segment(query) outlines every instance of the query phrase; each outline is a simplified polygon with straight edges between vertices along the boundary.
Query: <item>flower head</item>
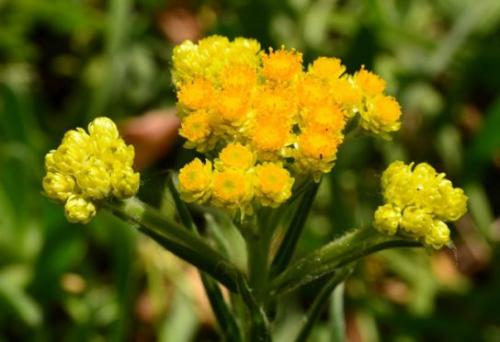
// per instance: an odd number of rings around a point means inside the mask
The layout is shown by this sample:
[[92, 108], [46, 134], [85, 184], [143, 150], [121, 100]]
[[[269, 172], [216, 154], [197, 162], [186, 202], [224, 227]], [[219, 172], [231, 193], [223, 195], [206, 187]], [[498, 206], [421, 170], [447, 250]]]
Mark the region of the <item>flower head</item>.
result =
[[385, 81], [377, 75], [369, 71], [362, 67], [354, 76], [354, 82], [366, 96], [373, 96], [377, 95], [382, 94], [385, 89], [386, 85]]
[[65, 204], [67, 218], [71, 222], [79, 222], [86, 223], [94, 216], [99, 202], [109, 197], [126, 198], [133, 196], [138, 190], [140, 179], [139, 174], [133, 171], [134, 150], [132, 146], [127, 146], [120, 137], [116, 126], [112, 120], [105, 117], [93, 119], [88, 128], [88, 133], [80, 128], [68, 131], [57, 149], [49, 152], [45, 159], [46, 174], [43, 180], [43, 188], [48, 197]]
[[226, 169], [222, 171], [216, 171], [214, 174], [213, 187], [212, 202], [214, 205], [232, 210], [237, 209], [245, 210], [252, 199], [253, 195], [253, 185], [250, 178], [248, 176], [245, 171], [236, 169]]
[[295, 51], [296, 50], [286, 51], [283, 47], [276, 51], [270, 49], [269, 53], [262, 56], [262, 61], [263, 67], [262, 71], [264, 76], [269, 80], [280, 82], [292, 81], [302, 70], [302, 54]]
[[239, 143], [230, 143], [220, 152], [218, 161], [223, 168], [231, 168], [243, 170], [247, 170], [251, 168], [255, 162], [255, 156], [253, 152], [250, 148]]
[[313, 75], [321, 79], [328, 81], [332, 81], [337, 79], [345, 72], [346, 68], [342, 63], [340, 59], [336, 58], [323, 57], [319, 57], [319, 58], [315, 60], [309, 68], [309, 72]]
[[198, 110], [188, 115], [182, 122], [181, 127], [179, 130], [179, 134], [187, 140], [186, 147], [196, 148], [201, 151], [203, 151], [210, 148], [209, 139], [212, 134], [212, 115], [206, 110]]
[[462, 189], [454, 188], [449, 180], [445, 179], [443, 173], [438, 173], [429, 165], [424, 162], [413, 167], [413, 163], [408, 165], [400, 161], [396, 161], [391, 164], [382, 175], [382, 185], [384, 197], [387, 203], [379, 207], [375, 213], [374, 222], [375, 228], [389, 234], [395, 234], [399, 227], [403, 232], [420, 240], [424, 243], [435, 248], [440, 248], [450, 242], [448, 226], [443, 222], [454, 221], [461, 217], [466, 211], [467, 198], [464, 194]]
[[[383, 136], [399, 128], [400, 107], [394, 99], [384, 94], [385, 80], [363, 68], [354, 75], [349, 75], [340, 59], [332, 57], [319, 57], [308, 66], [304, 66], [301, 53], [293, 49], [262, 50], [256, 40], [237, 38], [232, 41], [222, 36], [213, 36], [200, 40], [197, 44], [187, 41], [173, 49], [173, 77], [177, 92], [181, 125], [180, 133], [186, 140], [185, 146], [210, 156], [211, 161], [189, 163], [181, 172], [185, 178], [189, 171], [202, 173], [199, 184], [191, 178], [180, 181], [180, 189], [187, 201], [207, 202], [233, 211], [238, 208], [246, 214], [251, 212], [252, 205], [277, 206], [288, 198], [288, 185], [293, 184], [295, 176], [309, 176], [318, 181], [323, 173], [329, 173], [333, 167], [347, 122], [359, 114], [361, 127]], [[230, 176], [245, 178], [239, 187], [234, 187]], [[278, 188], [282, 185], [283, 192], [273, 194], [271, 184]], [[195, 190], [188, 185], [205, 184]]]
[[191, 82], [182, 85], [179, 90], [178, 95], [179, 103], [184, 106], [190, 109], [200, 109], [208, 107], [210, 103], [214, 97], [214, 89], [212, 83], [200, 78], [201, 79], [195, 79]]
[[255, 168], [255, 189], [256, 197], [260, 203], [264, 206], [277, 207], [290, 197], [294, 180], [291, 176], [288, 170], [284, 169], [282, 165], [275, 163], [263, 163]]
[[399, 104], [393, 97], [381, 95], [377, 95], [367, 100], [366, 110], [361, 111], [361, 121], [360, 123], [362, 127], [375, 133], [381, 134], [385, 135], [386, 132], [391, 132], [399, 130], [401, 124], [399, 120], [401, 115], [401, 109]]
[[213, 177], [211, 161], [208, 161], [204, 164], [200, 159], [196, 158], [181, 169], [179, 173], [179, 188], [182, 198], [187, 202], [204, 202], [211, 196]]

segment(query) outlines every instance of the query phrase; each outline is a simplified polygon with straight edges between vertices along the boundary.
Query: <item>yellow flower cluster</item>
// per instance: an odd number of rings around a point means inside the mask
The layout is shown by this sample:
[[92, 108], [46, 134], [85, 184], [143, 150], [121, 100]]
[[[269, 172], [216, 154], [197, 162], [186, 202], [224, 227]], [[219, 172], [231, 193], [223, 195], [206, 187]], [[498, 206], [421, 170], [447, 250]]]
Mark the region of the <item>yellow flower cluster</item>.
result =
[[[317, 182], [323, 173], [331, 172], [339, 145], [343, 142], [343, 130], [348, 120], [358, 113], [362, 127], [375, 133], [384, 135], [399, 128], [400, 107], [394, 99], [384, 95], [385, 83], [381, 78], [363, 68], [353, 75], [347, 74], [340, 60], [336, 58], [320, 57], [304, 70], [301, 52], [283, 49], [262, 51], [258, 42], [251, 39], [238, 38], [233, 41], [221, 36], [212, 36], [195, 43], [187, 41], [176, 47], [173, 53], [173, 76], [177, 91], [179, 115], [181, 119], [180, 133], [186, 140], [185, 146], [203, 153], [216, 154], [226, 146], [237, 143], [250, 150], [255, 163], [254, 177], [264, 177], [276, 171], [268, 165], [278, 165], [289, 170], [293, 176], [300, 175], [312, 176]], [[227, 183], [214, 181], [227, 175], [217, 170], [212, 187], [212, 196], [222, 190], [217, 187]], [[198, 161], [185, 171], [196, 168], [205, 172], [213, 163]], [[185, 198], [192, 200], [205, 200], [205, 194], [198, 191], [194, 194], [186, 193]], [[245, 202], [248, 197], [245, 189], [241, 187], [240, 202]], [[262, 203], [277, 205], [276, 198]], [[225, 205], [228, 201], [221, 199], [213, 202]], [[187, 190], [192, 183], [181, 188]], [[244, 187], [245, 181], [236, 185]]]
[[209, 202], [213, 205], [233, 211], [239, 209], [242, 214], [252, 214], [254, 203], [264, 206], [277, 207], [291, 196], [291, 192], [294, 181], [290, 174], [279, 162], [266, 162], [256, 165], [255, 155], [250, 147], [237, 143], [229, 143], [219, 154], [213, 165], [209, 160], [203, 163], [200, 159], [196, 158], [181, 169], [179, 175], [179, 185], [182, 198], [187, 202]]
[[419, 164], [414, 167], [413, 163], [407, 165], [400, 161], [395, 161], [384, 172], [382, 178], [383, 193], [386, 203], [377, 209], [374, 216], [374, 225], [377, 230], [393, 235], [400, 229], [406, 234], [419, 239], [425, 244], [438, 249], [450, 242], [450, 232], [445, 221], [454, 221], [458, 219], [466, 212], [467, 198], [462, 189], [453, 187], [452, 183], [446, 179], [444, 173], [437, 173], [433, 167], [426, 163]]
[[112, 196], [121, 199], [131, 197], [137, 193], [139, 186], [140, 175], [132, 169], [134, 157], [134, 148], [126, 144], [120, 137], [116, 126], [110, 118], [100, 117], [92, 121], [88, 127], [88, 132], [80, 128], [68, 131], [57, 149], [49, 152], [45, 158], [46, 175], [43, 180], [43, 188], [48, 197], [65, 204], [65, 211], [67, 219], [71, 222], [88, 223], [95, 215], [97, 206], [100, 201]]

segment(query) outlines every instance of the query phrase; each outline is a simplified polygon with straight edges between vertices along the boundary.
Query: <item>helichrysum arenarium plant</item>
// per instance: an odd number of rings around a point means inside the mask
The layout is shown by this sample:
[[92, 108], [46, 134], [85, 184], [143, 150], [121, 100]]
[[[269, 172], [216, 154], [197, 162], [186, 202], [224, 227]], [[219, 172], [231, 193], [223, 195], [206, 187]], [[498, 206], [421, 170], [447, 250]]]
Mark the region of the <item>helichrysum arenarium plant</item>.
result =
[[[199, 268], [206, 291], [219, 325], [221, 335], [227, 340], [267, 341], [272, 339], [272, 323], [278, 297], [319, 278], [326, 279], [325, 289], [320, 292], [297, 339], [306, 340], [324, 300], [338, 284], [345, 280], [358, 259], [382, 249], [401, 247], [425, 247], [438, 249], [451, 244], [448, 222], [456, 220], [466, 212], [467, 196], [428, 164], [394, 162], [382, 173], [381, 186], [385, 202], [374, 213], [372, 227], [358, 228], [297, 260], [292, 258], [322, 176], [332, 171], [338, 151], [346, 135], [359, 130], [387, 139], [400, 128], [401, 107], [396, 100], [385, 93], [385, 81], [363, 67], [351, 76], [338, 58], [321, 57], [305, 68], [299, 51], [283, 49], [263, 51], [256, 40], [240, 38], [230, 41], [224, 37], [212, 36], [202, 40], [197, 44], [187, 41], [176, 47], [173, 54], [173, 78], [178, 98], [178, 114], [181, 120], [180, 134], [185, 140], [185, 147], [200, 152], [205, 158], [195, 158], [170, 177], [167, 183], [175, 201], [179, 223], [134, 197], [139, 187], [139, 174], [132, 169], [134, 149], [122, 140], [114, 123], [109, 118], [98, 118], [89, 124], [88, 131], [78, 129], [69, 131], [58, 148], [46, 155], [46, 172], [43, 187], [47, 196], [64, 204], [68, 221], [88, 223], [101, 207], [136, 225], [138, 229], [181, 258]], [[245, 239], [247, 250], [247, 268], [239, 269], [227, 255], [210, 245], [191, 218], [190, 205], [196, 205], [197, 209], [229, 217]], [[223, 298], [219, 284], [224, 286], [245, 305], [246, 311], [237, 310]], [[285, 216], [291, 219], [284, 235], [275, 234]]]

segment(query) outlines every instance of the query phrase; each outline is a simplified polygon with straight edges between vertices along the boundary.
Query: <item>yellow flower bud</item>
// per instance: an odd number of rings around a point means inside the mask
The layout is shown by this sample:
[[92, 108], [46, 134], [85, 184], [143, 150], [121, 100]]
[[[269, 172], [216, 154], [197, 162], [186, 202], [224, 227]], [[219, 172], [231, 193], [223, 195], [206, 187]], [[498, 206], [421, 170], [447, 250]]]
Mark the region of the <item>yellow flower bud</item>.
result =
[[407, 232], [415, 236], [420, 237], [425, 236], [431, 227], [432, 221], [432, 216], [430, 213], [423, 209], [411, 206], [403, 210], [401, 221], [401, 228]]
[[136, 172], [130, 167], [115, 169], [111, 177], [112, 192], [115, 197], [122, 199], [128, 198], [134, 196], [138, 192], [140, 183], [140, 174]]
[[105, 117], [98, 117], [91, 122], [88, 126], [88, 130], [90, 134], [96, 137], [107, 137], [111, 139], [115, 139], [119, 138], [119, 133], [115, 123], [109, 118]]
[[[466, 212], [467, 198], [464, 194], [462, 189], [453, 187], [451, 182], [445, 178], [444, 173], [438, 174], [434, 168], [425, 162], [413, 167], [413, 163], [407, 165], [400, 161], [395, 161], [384, 171], [381, 181], [385, 199], [387, 203], [377, 209], [374, 219], [375, 228], [389, 233], [389, 229], [384, 229], [384, 215], [386, 208], [395, 207], [402, 208], [402, 216], [399, 222], [399, 227], [409, 234], [419, 239], [424, 243], [435, 248], [440, 248], [448, 243], [450, 233], [448, 227], [443, 221], [455, 221]], [[393, 222], [390, 232], [396, 232], [398, 225]]]
[[65, 206], [65, 213], [67, 218], [69, 222], [74, 223], [88, 223], [94, 217], [96, 213], [96, 209], [95, 205], [91, 202], [82, 197], [76, 195], [72, 195], [67, 199]]
[[43, 188], [48, 196], [65, 204], [67, 218], [72, 222], [87, 222], [95, 215], [96, 203], [114, 195], [119, 198], [125, 198], [133, 196], [138, 190], [140, 174], [133, 172], [134, 148], [125, 144], [120, 137], [116, 126], [112, 120], [103, 116], [92, 121], [88, 127], [89, 134], [80, 128], [68, 131], [57, 149], [49, 152], [45, 158], [45, 166], [47, 173], [43, 181]]
[[72, 176], [69, 176], [61, 173], [55, 172], [48, 172], [43, 179], [43, 188], [47, 196], [53, 199], [64, 202], [73, 193], [75, 186], [75, 182]]
[[385, 204], [385, 205], [378, 207], [374, 215], [374, 227], [378, 230], [389, 235], [393, 235], [396, 234], [399, 224], [401, 220], [401, 210], [397, 207], [391, 204]]
[[450, 231], [447, 225], [443, 221], [439, 220], [434, 220], [428, 233], [425, 237], [424, 241], [426, 245], [431, 246], [436, 249], [439, 249], [446, 245], [450, 243]]
[[77, 183], [82, 192], [85, 197], [95, 200], [99, 200], [109, 196], [111, 191], [111, 177], [103, 161], [98, 159], [89, 160], [89, 164], [87, 168], [81, 170], [77, 177]]

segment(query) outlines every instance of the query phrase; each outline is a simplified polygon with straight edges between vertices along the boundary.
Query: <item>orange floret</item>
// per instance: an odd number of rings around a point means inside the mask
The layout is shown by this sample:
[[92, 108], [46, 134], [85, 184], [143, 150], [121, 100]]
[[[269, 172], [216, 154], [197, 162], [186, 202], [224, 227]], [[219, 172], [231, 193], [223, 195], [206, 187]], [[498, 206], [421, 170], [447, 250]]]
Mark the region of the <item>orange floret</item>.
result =
[[380, 94], [384, 91], [386, 86], [386, 82], [382, 78], [375, 74], [367, 70], [363, 66], [354, 76], [354, 81], [359, 88], [368, 96], [374, 96]]
[[181, 104], [186, 107], [190, 109], [200, 109], [209, 107], [214, 97], [214, 91], [213, 87], [211, 83], [203, 79], [195, 79], [194, 81], [182, 85], [178, 92], [178, 99]]
[[288, 51], [282, 47], [280, 50], [274, 51], [270, 49], [269, 53], [262, 56], [263, 67], [262, 71], [265, 77], [269, 80], [280, 82], [290, 81], [302, 71], [302, 54], [294, 50]]
[[387, 125], [398, 121], [401, 115], [401, 109], [399, 104], [392, 96], [387, 96], [379, 95], [374, 98], [372, 103], [374, 107], [373, 108], [374, 115], [378, 118], [380, 122]]
[[344, 73], [346, 68], [342, 64], [340, 59], [336, 58], [322, 57], [318, 57], [313, 63], [310, 67], [309, 70], [310, 73], [315, 76], [325, 80], [330, 81], [334, 80], [338, 78]]
[[218, 92], [215, 100], [215, 109], [222, 119], [227, 122], [238, 124], [245, 120], [249, 109], [249, 99], [247, 94], [237, 89], [225, 89]]
[[221, 74], [221, 84], [224, 89], [237, 89], [246, 91], [250, 92], [257, 84], [257, 73], [255, 68], [247, 65], [230, 65], [224, 69]]
[[181, 127], [179, 130], [179, 134], [185, 138], [190, 142], [195, 143], [199, 143], [205, 141], [210, 135], [212, 131], [211, 128], [211, 118], [209, 113], [205, 110], [199, 110], [192, 113], [185, 117], [182, 121]]

